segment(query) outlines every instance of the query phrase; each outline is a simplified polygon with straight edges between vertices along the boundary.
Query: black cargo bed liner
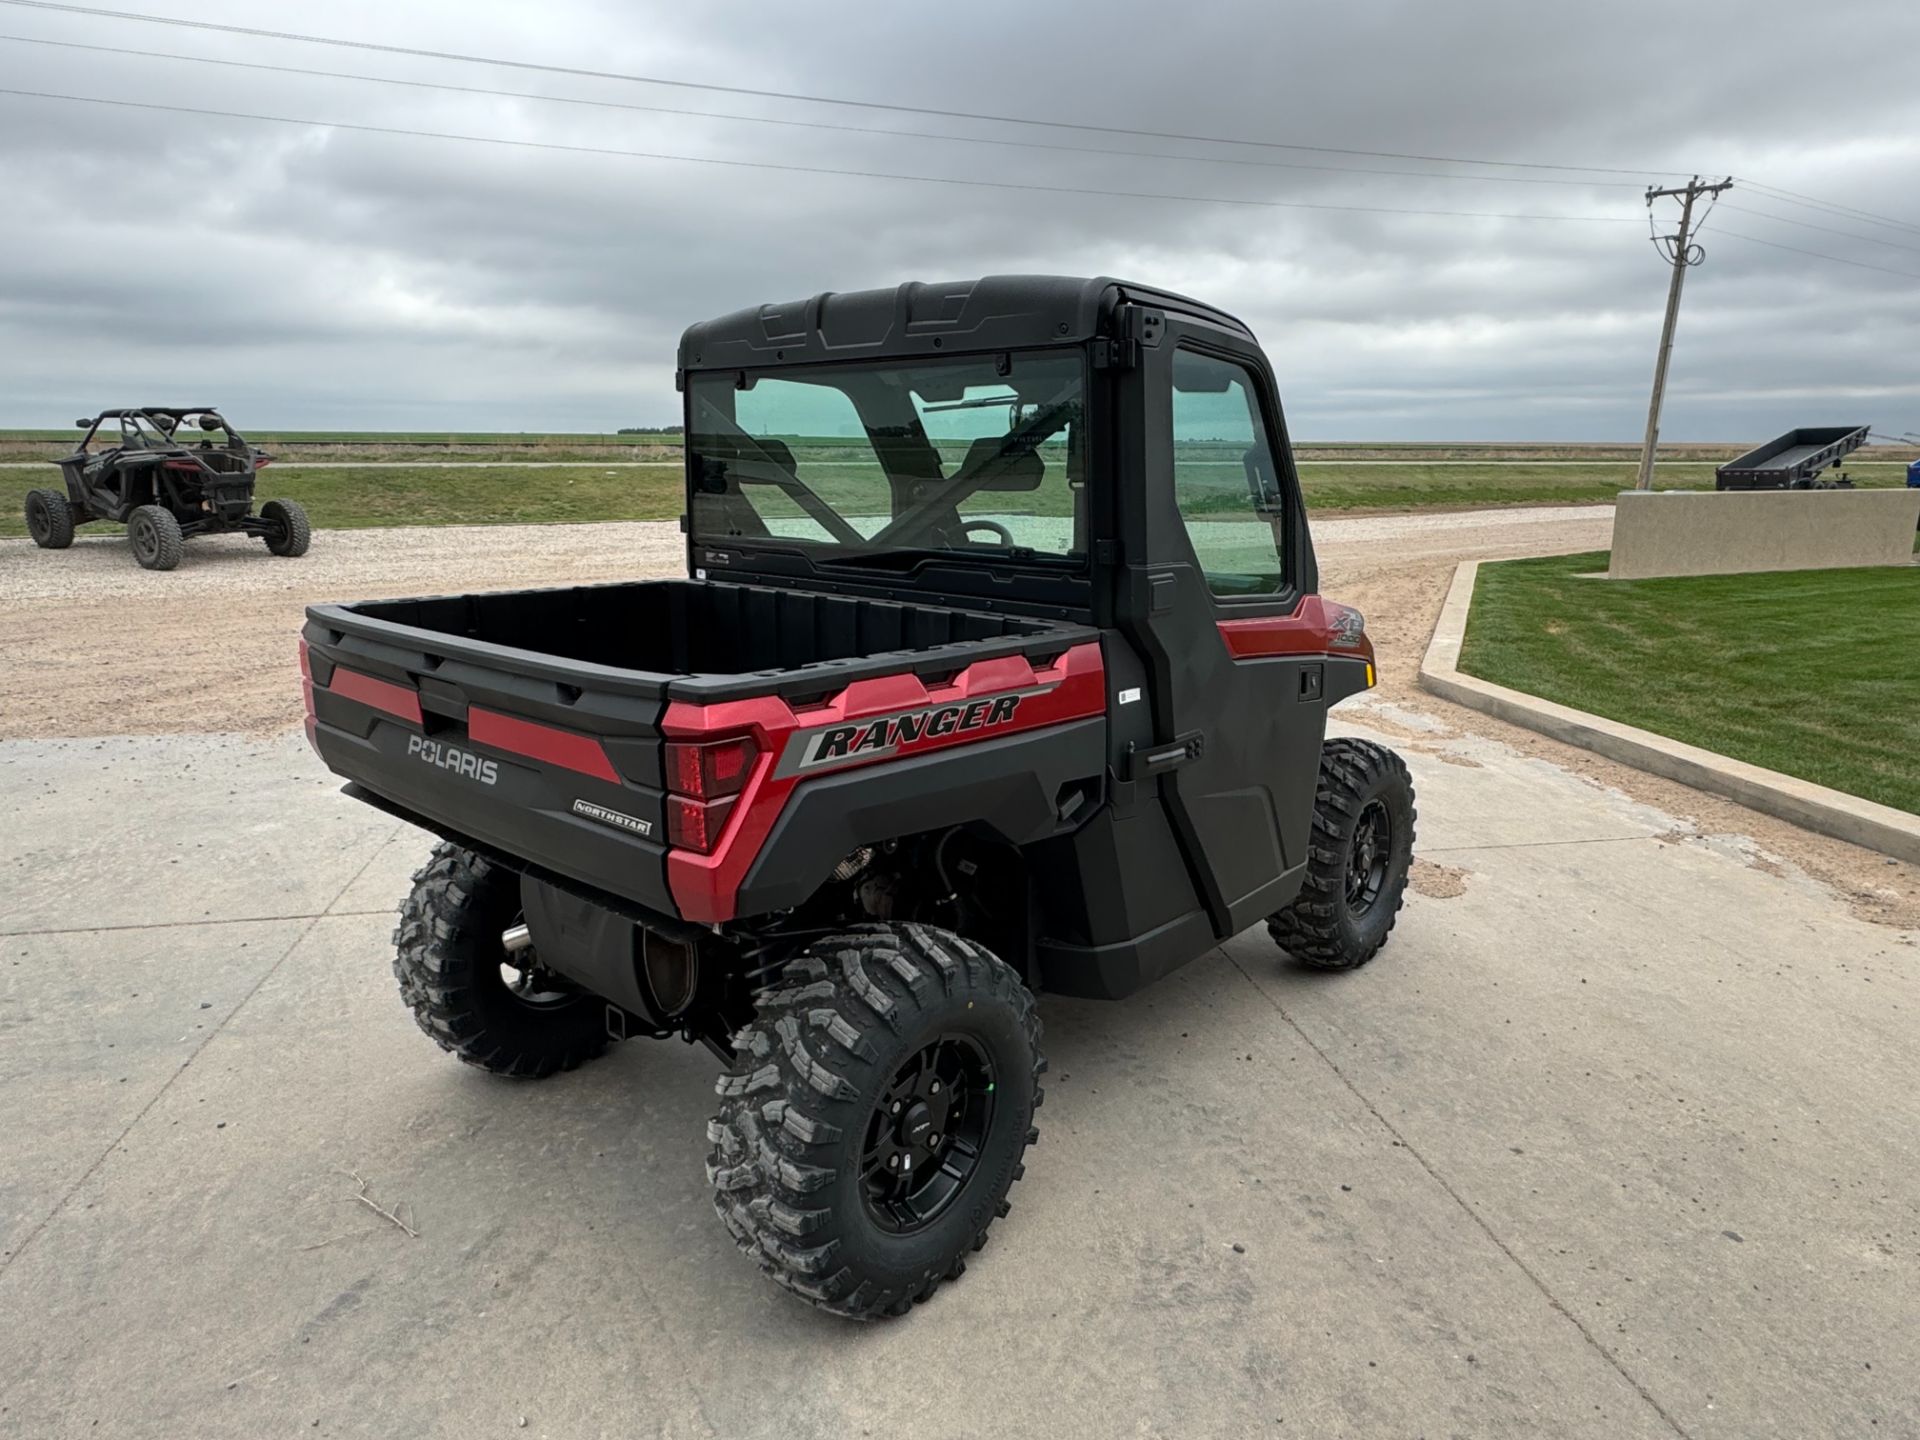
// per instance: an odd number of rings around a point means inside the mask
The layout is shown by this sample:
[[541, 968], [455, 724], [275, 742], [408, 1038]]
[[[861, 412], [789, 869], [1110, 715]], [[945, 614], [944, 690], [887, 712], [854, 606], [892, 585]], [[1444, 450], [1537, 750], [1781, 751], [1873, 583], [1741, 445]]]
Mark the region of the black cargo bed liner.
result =
[[388, 600], [314, 608], [313, 617], [366, 639], [453, 656], [555, 680], [621, 689], [711, 702], [751, 694], [823, 695], [865, 675], [908, 671], [934, 677], [982, 659], [1017, 653], [1044, 658], [1098, 635], [1084, 626], [1009, 614], [796, 590], [680, 579]]

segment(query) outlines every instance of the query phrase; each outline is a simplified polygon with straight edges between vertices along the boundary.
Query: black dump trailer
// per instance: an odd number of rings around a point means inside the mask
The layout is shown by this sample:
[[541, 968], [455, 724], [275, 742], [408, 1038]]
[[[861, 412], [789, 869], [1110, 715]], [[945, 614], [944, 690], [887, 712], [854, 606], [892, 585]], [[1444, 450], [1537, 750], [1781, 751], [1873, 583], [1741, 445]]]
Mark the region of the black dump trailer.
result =
[[1796, 428], [1724, 465], [1716, 470], [1716, 488], [1721, 491], [1784, 489], [1830, 488], [1834, 482], [1818, 482], [1818, 475], [1867, 442], [1870, 425]]

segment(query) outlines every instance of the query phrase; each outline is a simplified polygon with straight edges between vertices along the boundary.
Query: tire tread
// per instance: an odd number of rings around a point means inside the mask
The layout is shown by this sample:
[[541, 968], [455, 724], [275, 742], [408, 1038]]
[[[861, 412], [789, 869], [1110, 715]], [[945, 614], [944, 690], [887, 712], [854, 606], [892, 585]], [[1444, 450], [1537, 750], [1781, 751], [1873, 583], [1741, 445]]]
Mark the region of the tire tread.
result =
[[[965, 1271], [965, 1256], [983, 1247], [991, 1220], [1009, 1211], [1004, 1195], [997, 1197], [988, 1218], [949, 1261], [895, 1287], [883, 1286], [838, 1263], [837, 1217], [821, 1195], [838, 1177], [833, 1154], [849, 1132], [867, 1123], [860, 1101], [888, 1078], [878, 1072], [886, 1040], [910, 1029], [917, 1014], [963, 990], [1011, 1007], [1032, 1053], [1033, 1109], [1041, 1102], [1040, 1024], [1031, 994], [1006, 963], [950, 932], [923, 925], [872, 925], [816, 942], [758, 997], [756, 1018], [735, 1039], [739, 1060], [716, 1084], [720, 1113], [709, 1123], [707, 1171], [717, 1212], [736, 1243], [779, 1286], [817, 1308], [848, 1318], [873, 1319], [903, 1314]], [[1038, 1136], [1029, 1117], [1017, 1117], [1028, 1145]], [[1016, 1161], [1009, 1185], [1023, 1170]]]
[[472, 852], [443, 841], [413, 878], [413, 888], [401, 907], [395, 932], [393, 970], [402, 996], [421, 1030], [440, 1047], [473, 1067], [515, 1079], [538, 1079], [572, 1069], [603, 1054], [610, 1044], [603, 1025], [556, 1024], [535, 1043], [524, 1035], [513, 1039], [491, 1031], [474, 995], [476, 959], [464, 942], [486, 887], [514, 877]]
[[1385, 788], [1404, 786], [1408, 795], [1408, 851], [1410, 855], [1417, 810], [1413, 807], [1411, 778], [1401, 757], [1386, 746], [1357, 738], [1337, 737], [1324, 742], [1309, 840], [1307, 875], [1296, 900], [1268, 920], [1270, 937], [1295, 959], [1311, 967], [1326, 970], [1354, 970], [1374, 958], [1392, 933], [1404, 893], [1405, 875], [1401, 876], [1386, 925], [1370, 944], [1355, 950], [1341, 930], [1341, 909], [1344, 902], [1348, 834], [1367, 798]]

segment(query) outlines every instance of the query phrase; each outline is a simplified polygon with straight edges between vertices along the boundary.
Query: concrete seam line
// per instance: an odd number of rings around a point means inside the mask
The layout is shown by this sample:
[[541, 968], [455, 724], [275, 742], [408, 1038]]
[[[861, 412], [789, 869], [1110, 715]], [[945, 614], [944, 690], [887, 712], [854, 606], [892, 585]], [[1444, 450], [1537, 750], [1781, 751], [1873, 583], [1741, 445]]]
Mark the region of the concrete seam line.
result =
[[1874, 802], [1490, 682], [1460, 671], [1458, 665], [1480, 561], [1459, 564], [1418, 672], [1422, 687], [1441, 698], [1664, 778], [1671, 779], [1813, 831], [1913, 863], [1920, 863], [1920, 817]]
[[1519, 842], [1492, 842], [1477, 844], [1435, 847], [1422, 846], [1419, 852], [1421, 856], [1493, 850], [1506, 850], [1623, 843], [1638, 840], [1651, 840], [1657, 838], [1651, 831], [1637, 834]]
[[1222, 947], [1220, 953], [1328, 1069], [1378, 1123], [1527, 1280], [1551, 1307], [1573, 1326], [1582, 1338], [1669, 1428], [1684, 1440], [1691, 1440], [1691, 1435], [1627, 1367], [1551, 1289], [1493, 1228], [1479, 1212], [1350, 1079], [1335, 1060], [1314, 1041], [1279, 1001], [1269, 994], [1237, 960]]
[[133, 931], [271, 924], [293, 921], [391, 914], [395, 907], [387, 906], [379, 909], [344, 911], [329, 910], [318, 912], [246, 917], [208, 918], [208, 919], [97, 926], [59, 927], [13, 931], [0, 931], [0, 938], [18, 938], [115, 933]]
[[[11, 1254], [0, 1258], [0, 1278], [4, 1276], [65, 1208], [74, 1196], [86, 1184], [195, 1062], [312, 932], [321, 918], [326, 918], [324, 912], [311, 917], [282, 953], [260, 976], [244, 995], [167, 1078], [135, 1115], [45, 1214], [22, 1238]], [[387, 841], [383, 841], [335, 894], [334, 903], [343, 897], [372, 864]]]

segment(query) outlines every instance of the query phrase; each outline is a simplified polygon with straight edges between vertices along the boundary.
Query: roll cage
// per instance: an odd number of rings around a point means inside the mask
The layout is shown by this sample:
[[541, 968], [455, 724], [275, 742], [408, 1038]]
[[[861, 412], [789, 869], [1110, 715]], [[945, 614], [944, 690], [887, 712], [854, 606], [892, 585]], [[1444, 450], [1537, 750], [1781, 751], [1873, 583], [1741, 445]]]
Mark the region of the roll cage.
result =
[[[114, 421], [115, 442], [102, 449], [134, 449], [158, 451], [218, 448], [245, 453], [250, 447], [244, 437], [212, 406], [189, 407], [141, 407], [106, 410], [91, 420], [81, 419], [75, 424], [87, 431], [75, 453], [91, 458], [96, 455], [95, 442], [101, 438], [101, 428]], [[200, 422], [210, 417], [227, 436], [225, 444], [217, 447], [210, 445], [211, 427], [196, 423], [203, 437], [199, 445], [183, 444], [181, 438], [190, 421]], [[143, 423], [164, 442], [152, 445], [140, 427]]]

